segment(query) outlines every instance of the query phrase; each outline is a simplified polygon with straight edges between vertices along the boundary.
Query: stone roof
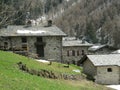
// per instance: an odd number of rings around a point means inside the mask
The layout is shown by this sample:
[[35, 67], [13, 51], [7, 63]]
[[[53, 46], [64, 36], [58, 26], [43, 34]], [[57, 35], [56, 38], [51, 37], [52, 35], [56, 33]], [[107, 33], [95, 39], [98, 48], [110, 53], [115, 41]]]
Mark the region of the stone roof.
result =
[[63, 45], [64, 47], [69, 46], [89, 46], [89, 47], [93, 45], [93, 44], [88, 43], [87, 41], [83, 41], [75, 38], [76, 37], [64, 37], [63, 40]]
[[93, 51], [93, 52], [103, 48], [107, 47], [107, 45], [95, 45], [93, 46], [88, 49], [89, 51]]
[[9, 26], [6, 28], [0, 30], [0, 36], [65, 36], [67, 35], [63, 32], [57, 27], [53, 25], [53, 26], [48, 27], [36, 26], [31, 26], [27, 27], [23, 26]]
[[87, 57], [94, 65], [95, 66], [106, 66], [115, 65], [120, 66], [120, 54], [109, 54], [107, 55], [87, 55]]

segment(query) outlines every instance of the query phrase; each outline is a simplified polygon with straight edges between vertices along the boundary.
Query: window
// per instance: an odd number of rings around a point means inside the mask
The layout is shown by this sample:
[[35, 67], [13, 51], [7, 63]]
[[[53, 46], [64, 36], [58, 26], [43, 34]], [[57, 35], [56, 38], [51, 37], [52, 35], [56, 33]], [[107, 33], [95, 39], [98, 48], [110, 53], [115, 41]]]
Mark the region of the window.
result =
[[72, 56], [75, 56], [75, 52], [76, 51], [72, 50]]
[[85, 55], [85, 53], [83, 49], [82, 51], [82, 55]]
[[69, 56], [72, 56], [72, 51], [70, 49], [69, 54]]
[[67, 54], [67, 56], [75, 56], [75, 51], [74, 50], [70, 51], [68, 49]]
[[107, 68], [107, 72], [112, 72], [112, 68]]
[[67, 56], [69, 56], [69, 51], [67, 51]]
[[22, 39], [22, 43], [27, 43], [27, 38], [25, 37], [20, 38]]
[[37, 42], [43, 42], [43, 41], [42, 37], [37, 37]]
[[80, 54], [79, 49], [77, 52], [77, 56], [81, 55]]

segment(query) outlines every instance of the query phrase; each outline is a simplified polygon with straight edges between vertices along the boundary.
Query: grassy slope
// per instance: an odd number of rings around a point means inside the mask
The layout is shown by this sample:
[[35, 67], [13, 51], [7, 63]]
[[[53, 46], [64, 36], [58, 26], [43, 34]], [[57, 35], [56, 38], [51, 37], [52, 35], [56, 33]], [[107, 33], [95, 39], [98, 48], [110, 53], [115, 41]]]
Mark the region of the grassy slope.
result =
[[50, 66], [46, 64], [40, 63], [36, 61], [32, 60], [22, 56], [11, 53], [0, 51], [0, 90], [107, 90], [107, 89], [103, 87], [87, 81], [77, 81], [59, 80], [55, 80], [43, 78], [33, 75], [27, 74], [29, 73], [24, 73], [24, 72], [18, 69], [17, 63], [20, 61], [21, 61], [25, 64], [30, 68], [33, 68], [38, 70], [40, 69], [44, 69], [51, 70], [57, 72], [65, 72], [74, 74], [76, 74], [71, 71], [76, 68], [71, 66], [68, 70], [68, 68], [62, 68], [62, 65], [60, 64], [54, 63], [54, 64]]

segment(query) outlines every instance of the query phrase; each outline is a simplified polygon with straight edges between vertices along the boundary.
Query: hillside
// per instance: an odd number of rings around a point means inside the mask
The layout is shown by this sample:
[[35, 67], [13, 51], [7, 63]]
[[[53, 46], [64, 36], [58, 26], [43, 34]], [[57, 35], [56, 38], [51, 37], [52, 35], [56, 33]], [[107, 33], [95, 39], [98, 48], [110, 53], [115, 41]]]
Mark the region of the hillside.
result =
[[119, 37], [120, 33], [120, 4], [119, 0], [80, 0], [80, 2], [79, 2], [64, 12], [60, 17], [55, 20], [55, 24], [59, 27], [70, 36], [75, 36], [79, 38], [84, 38], [89, 42], [95, 43], [108, 44], [112, 46], [120, 48], [120, 42]]
[[[70, 66], [70, 68], [64, 68], [63, 69], [62, 64], [57, 63], [53, 63], [50, 67], [48, 64], [41, 63], [26, 57], [14, 54], [13, 53], [0, 51], [0, 89], [3, 90], [57, 90], [55, 89], [60, 90], [111, 90], [104, 87], [88, 81], [87, 80], [83, 80], [77, 81], [72, 80], [54, 79], [43, 78], [35, 75], [32, 75], [23, 71], [19, 70], [17, 63], [20, 62], [21, 62], [27, 65], [29, 68], [38, 70], [43, 69], [56, 72], [63, 73], [76, 74], [78, 73], [72, 73], [74, 72], [70, 70], [77, 69], [73, 66]], [[59, 64], [62, 67], [58, 67]]]
[[120, 42], [119, 38], [120, 32], [120, 4], [119, 0], [33, 0], [35, 1], [31, 0], [1, 0], [0, 3], [0, 28], [6, 27], [9, 25], [25, 25], [27, 20], [34, 20], [39, 21], [36, 23], [43, 23], [44, 20], [52, 19], [56, 25], [62, 29], [68, 36], [75, 36], [78, 38], [83, 38], [87, 40], [89, 42], [93, 43], [108, 44], [115, 47], [120, 48]]
[[[3, 28], [7, 26], [12, 24], [13, 25], [25, 25], [27, 20], [31, 20], [32, 18], [32, 20], [41, 19], [43, 17], [48, 18], [46, 19], [50, 18], [53, 18], [53, 16], [61, 14], [61, 10], [65, 9], [72, 5], [72, 3], [76, 2], [77, 0], [50, 0], [33, 0], [35, 1], [31, 0], [0, 0], [0, 28]], [[41, 22], [44, 20], [40, 20]]]

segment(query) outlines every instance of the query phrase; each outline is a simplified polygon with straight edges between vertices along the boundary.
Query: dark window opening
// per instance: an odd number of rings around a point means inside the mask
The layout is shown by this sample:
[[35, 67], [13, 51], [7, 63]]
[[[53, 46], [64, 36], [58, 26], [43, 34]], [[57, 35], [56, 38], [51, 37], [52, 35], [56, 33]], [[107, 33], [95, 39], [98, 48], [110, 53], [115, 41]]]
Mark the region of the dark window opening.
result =
[[37, 37], [37, 42], [43, 42], [43, 41], [42, 37]]
[[82, 55], [85, 55], [85, 53], [83, 49], [82, 51]]
[[37, 51], [38, 57], [44, 57], [44, 46], [42, 45], [37, 45]]
[[26, 37], [22, 37], [22, 43], [27, 43], [27, 38]]
[[69, 51], [67, 51], [67, 56], [69, 56]]
[[79, 49], [77, 52], [77, 56], [81, 55], [80, 54]]
[[45, 43], [44, 45], [43, 38], [41, 37], [37, 37], [37, 45], [36, 45], [38, 57], [44, 57], [44, 49]]
[[76, 51], [72, 50], [72, 56], [75, 56], [75, 52]]
[[112, 72], [112, 68], [108, 68], [107, 70], [108, 72]]

